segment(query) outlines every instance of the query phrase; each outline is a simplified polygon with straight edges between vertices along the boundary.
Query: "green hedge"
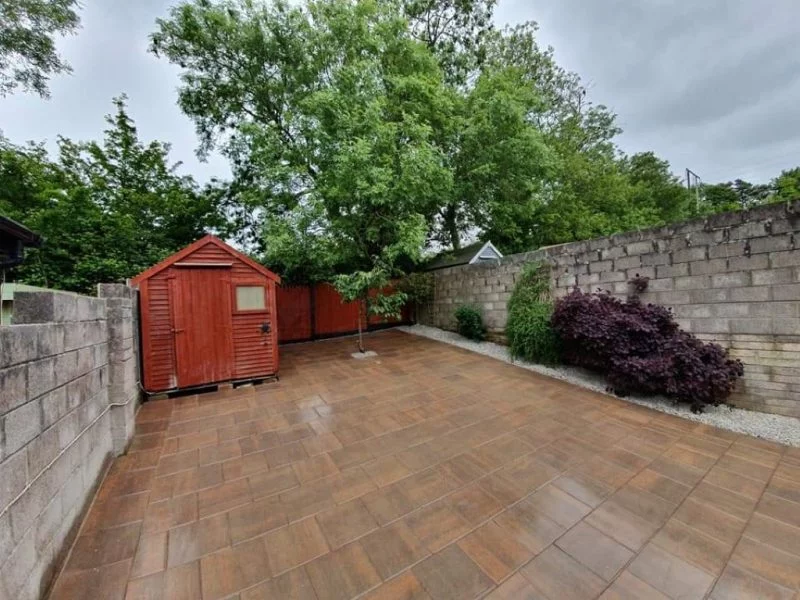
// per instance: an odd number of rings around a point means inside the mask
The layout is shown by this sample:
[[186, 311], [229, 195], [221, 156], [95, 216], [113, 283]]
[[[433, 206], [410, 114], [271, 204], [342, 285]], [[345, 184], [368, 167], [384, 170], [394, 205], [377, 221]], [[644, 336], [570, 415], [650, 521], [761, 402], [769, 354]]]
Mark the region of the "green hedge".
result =
[[512, 356], [532, 362], [544, 364], [554, 364], [560, 362], [561, 348], [559, 339], [551, 326], [551, 318], [553, 311], [553, 305], [550, 299], [550, 278], [549, 269], [542, 265], [534, 263], [525, 266], [508, 303], [508, 319], [506, 327], [506, 334]]
[[462, 305], [454, 313], [457, 322], [458, 332], [463, 336], [469, 339], [477, 341], [483, 341], [486, 337], [486, 329], [484, 325], [481, 312], [477, 307], [469, 305]]

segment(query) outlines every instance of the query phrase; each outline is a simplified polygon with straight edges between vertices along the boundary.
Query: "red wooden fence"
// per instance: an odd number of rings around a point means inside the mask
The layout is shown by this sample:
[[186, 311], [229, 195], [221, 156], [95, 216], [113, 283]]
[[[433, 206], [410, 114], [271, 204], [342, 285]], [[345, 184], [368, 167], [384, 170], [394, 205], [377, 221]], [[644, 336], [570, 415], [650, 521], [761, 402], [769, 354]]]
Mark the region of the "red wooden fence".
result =
[[[345, 303], [334, 287], [329, 284], [322, 283], [312, 286], [280, 286], [277, 290], [278, 334], [279, 343], [284, 343], [337, 335], [352, 333], [358, 330], [358, 306], [356, 302]], [[387, 319], [374, 315], [368, 318], [368, 328], [378, 328], [386, 325], [410, 321], [411, 311], [408, 307], [403, 310], [402, 319]]]

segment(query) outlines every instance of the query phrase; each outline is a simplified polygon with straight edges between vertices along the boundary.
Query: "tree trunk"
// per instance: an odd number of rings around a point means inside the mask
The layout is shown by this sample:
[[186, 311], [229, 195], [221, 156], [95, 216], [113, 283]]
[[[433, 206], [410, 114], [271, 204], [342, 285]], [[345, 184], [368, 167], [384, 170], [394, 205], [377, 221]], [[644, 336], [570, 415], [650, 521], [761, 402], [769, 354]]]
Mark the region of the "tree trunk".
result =
[[362, 308], [365, 304], [363, 302], [359, 302], [358, 307], [358, 340], [359, 352], [363, 354], [366, 352], [363, 341], [362, 315]]
[[446, 208], [444, 216], [443, 214], [445, 228], [448, 233], [449, 238], [454, 251], [457, 251], [461, 249], [460, 240], [460, 236], [458, 231], [456, 207], [452, 205], [450, 205]]

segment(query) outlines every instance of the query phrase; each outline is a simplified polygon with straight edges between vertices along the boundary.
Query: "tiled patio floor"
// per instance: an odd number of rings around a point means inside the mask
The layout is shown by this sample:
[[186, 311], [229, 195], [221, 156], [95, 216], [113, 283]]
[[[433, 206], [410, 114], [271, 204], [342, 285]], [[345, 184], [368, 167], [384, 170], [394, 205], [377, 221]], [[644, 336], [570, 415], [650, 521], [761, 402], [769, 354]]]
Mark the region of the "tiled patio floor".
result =
[[800, 451], [703, 426], [595, 394], [443, 344], [393, 331], [369, 337], [378, 360], [351, 360], [352, 338], [284, 348], [280, 383], [143, 405], [131, 451], [112, 466], [54, 591], [53, 599], [196, 599], [451, 599], [716, 598], [800, 599]]

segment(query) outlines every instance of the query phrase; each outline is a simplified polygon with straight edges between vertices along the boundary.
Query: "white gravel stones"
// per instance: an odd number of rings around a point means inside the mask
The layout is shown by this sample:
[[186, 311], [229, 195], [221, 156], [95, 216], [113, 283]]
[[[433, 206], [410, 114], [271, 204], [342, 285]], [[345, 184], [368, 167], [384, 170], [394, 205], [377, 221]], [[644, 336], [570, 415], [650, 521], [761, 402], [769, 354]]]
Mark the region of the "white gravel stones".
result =
[[[666, 398], [660, 397], [643, 398], [632, 396], [622, 399], [624, 400], [694, 421], [784, 444], [800, 447], [800, 419], [725, 407], [706, 407], [704, 414], [693, 414], [687, 405], [676, 405]], [[472, 342], [455, 333], [423, 325], [397, 327], [404, 332], [436, 340], [456, 346], [490, 357], [597, 392], [606, 394], [606, 386], [602, 377], [578, 368], [567, 366], [548, 367], [523, 361], [512, 360], [507, 347], [489, 342]]]

